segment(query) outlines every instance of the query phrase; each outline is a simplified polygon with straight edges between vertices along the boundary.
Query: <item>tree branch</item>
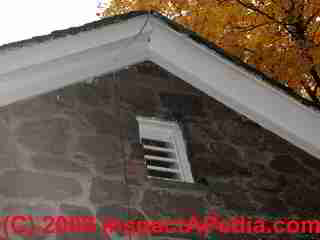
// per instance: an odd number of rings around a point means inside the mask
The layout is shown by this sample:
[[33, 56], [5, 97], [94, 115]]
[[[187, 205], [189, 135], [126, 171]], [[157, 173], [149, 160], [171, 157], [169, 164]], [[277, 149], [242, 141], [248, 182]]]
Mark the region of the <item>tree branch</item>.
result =
[[318, 97], [317, 96], [317, 90], [320, 85], [320, 78], [315, 68], [315, 65], [313, 65], [310, 71], [310, 73], [316, 83], [314, 90], [310, 89], [312, 88], [307, 83], [303, 82], [304, 87], [306, 90], [308, 94], [312, 99], [315, 103], [320, 104], [320, 101]]
[[320, 11], [320, 9], [317, 10], [317, 11], [308, 18], [305, 24], [306, 29], [307, 27], [314, 18], [319, 15]]
[[251, 31], [257, 28], [267, 25], [272, 24], [272, 22], [264, 22], [266, 23], [256, 24], [258, 25], [246, 26], [231, 26], [232, 31], [233, 29], [238, 30], [241, 32], [246, 32]]
[[284, 24], [273, 17], [266, 13], [261, 10], [253, 5], [254, 4], [245, 3], [240, 0], [237, 0], [235, 1], [244, 7], [251, 10], [256, 12], [259, 13], [259, 14], [264, 16], [270, 20], [271, 20], [279, 24], [283, 25]]

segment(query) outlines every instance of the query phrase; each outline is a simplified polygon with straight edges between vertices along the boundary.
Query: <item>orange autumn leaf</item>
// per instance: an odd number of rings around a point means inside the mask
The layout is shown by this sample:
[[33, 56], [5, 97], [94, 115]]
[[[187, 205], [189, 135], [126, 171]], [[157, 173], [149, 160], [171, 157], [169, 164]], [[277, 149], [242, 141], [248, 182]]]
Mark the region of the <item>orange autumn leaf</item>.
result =
[[320, 0], [283, 0], [279, 1], [269, 0], [111, 0], [109, 7], [104, 11], [104, 16], [110, 16], [136, 10], [155, 10], [165, 15], [196, 32], [224, 49], [231, 54], [237, 56], [247, 63], [253, 65], [259, 70], [296, 91], [303, 96], [307, 93], [309, 99], [320, 105], [319, 93], [320, 89], [320, 71], [315, 71], [320, 63]]

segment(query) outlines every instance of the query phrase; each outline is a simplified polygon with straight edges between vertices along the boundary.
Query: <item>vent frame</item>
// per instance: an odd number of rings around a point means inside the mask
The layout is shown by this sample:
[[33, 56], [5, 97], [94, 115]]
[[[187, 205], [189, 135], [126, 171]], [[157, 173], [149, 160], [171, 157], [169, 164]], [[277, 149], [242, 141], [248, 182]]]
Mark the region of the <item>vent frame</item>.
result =
[[[145, 162], [149, 178], [157, 178], [165, 180], [184, 182], [194, 183], [194, 181], [191, 170], [186, 151], [186, 146], [181, 129], [177, 123], [172, 121], [164, 121], [153, 118], [137, 117], [137, 119], [139, 126], [140, 142], [143, 146]], [[162, 162], [172, 163], [172, 167], [163, 167], [155, 166], [157, 160], [159, 165]], [[162, 176], [156, 176], [155, 172], [160, 174], [163, 173]], [[163, 152], [169, 156], [164, 157], [159, 155], [163, 155]], [[168, 173], [172, 173], [172, 177], [168, 177]], [[149, 153], [153, 151], [153, 155]], [[153, 175], [149, 173], [153, 171]], [[152, 159], [154, 162], [151, 164]], [[158, 155], [156, 155], [157, 151]]]

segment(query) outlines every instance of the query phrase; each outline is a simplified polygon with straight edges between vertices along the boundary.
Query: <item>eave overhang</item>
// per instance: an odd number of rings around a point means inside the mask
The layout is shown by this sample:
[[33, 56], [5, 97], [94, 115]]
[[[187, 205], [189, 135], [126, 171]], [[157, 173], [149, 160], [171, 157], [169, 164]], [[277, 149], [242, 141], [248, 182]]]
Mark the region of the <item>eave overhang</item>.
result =
[[148, 13], [143, 13], [117, 22], [79, 33], [27, 45], [0, 50], [0, 107], [22, 99], [51, 91], [58, 88], [102, 74], [114, 71], [133, 64], [149, 60], [159, 65], [214, 98], [259, 124], [320, 159], [320, 112], [308, 107], [261, 80], [261, 76], [248, 71], [204, 45], [190, 38], [185, 34], [175, 30], [158, 17]]

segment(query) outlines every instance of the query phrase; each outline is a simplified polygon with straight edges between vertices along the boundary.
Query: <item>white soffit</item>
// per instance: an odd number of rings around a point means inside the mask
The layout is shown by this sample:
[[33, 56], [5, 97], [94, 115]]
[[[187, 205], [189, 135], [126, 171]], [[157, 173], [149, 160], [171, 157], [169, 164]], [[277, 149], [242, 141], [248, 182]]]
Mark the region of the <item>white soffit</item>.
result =
[[39, 43], [32, 44], [19, 48], [0, 51], [0, 105], [2, 106], [21, 99], [50, 91], [84, 79], [120, 69], [129, 65], [149, 60], [161, 66], [192, 85], [263, 126], [315, 156], [320, 158], [320, 114], [307, 107], [258, 79], [253, 75], [218, 55], [213, 51], [187, 37], [187, 35], [175, 31], [157, 18], [152, 16], [143, 15], [88, 31]]

